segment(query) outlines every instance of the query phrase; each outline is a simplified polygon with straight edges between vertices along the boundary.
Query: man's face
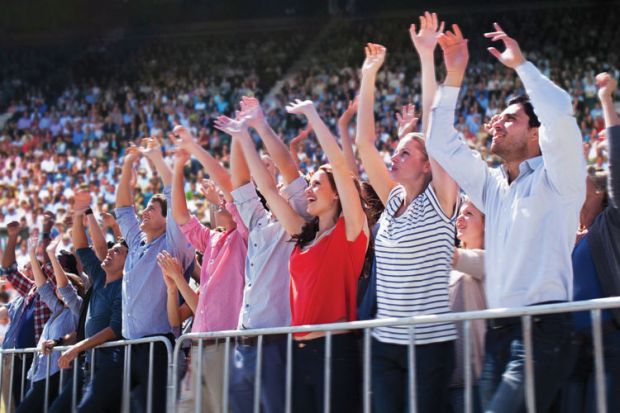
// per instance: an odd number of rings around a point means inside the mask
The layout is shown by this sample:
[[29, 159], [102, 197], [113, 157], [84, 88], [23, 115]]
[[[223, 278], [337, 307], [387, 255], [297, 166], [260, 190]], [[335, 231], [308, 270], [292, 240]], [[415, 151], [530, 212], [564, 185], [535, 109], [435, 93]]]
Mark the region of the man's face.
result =
[[151, 199], [142, 213], [142, 221], [140, 225], [141, 230], [155, 232], [160, 231], [164, 229], [166, 225], [166, 219], [163, 215], [160, 203]]
[[528, 147], [533, 134], [533, 128], [529, 128], [529, 119], [521, 103], [516, 103], [507, 107], [495, 121], [491, 124], [492, 136], [491, 152], [499, 156], [505, 161], [524, 159], [528, 158]]
[[127, 247], [117, 242], [112, 248], [108, 249], [106, 256], [102, 262], [101, 267], [107, 272], [113, 272], [122, 271], [124, 267], [128, 251]]

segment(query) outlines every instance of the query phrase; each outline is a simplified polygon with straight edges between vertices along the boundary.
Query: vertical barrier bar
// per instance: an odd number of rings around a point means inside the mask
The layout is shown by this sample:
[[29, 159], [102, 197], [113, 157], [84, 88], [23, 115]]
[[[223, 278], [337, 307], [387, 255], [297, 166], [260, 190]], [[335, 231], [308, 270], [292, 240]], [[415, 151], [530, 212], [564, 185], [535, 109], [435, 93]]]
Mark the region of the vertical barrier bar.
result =
[[[22, 353], [21, 362], [22, 364], [21, 375], [20, 400], [24, 398], [24, 394], [26, 386], [26, 371], [27, 373], [26, 366], [26, 353]], [[35, 355], [36, 354], [33, 354], [33, 360]]]
[[472, 398], [473, 394], [472, 389], [472, 373], [471, 350], [471, 320], [464, 320], [463, 325], [464, 335], [463, 339], [464, 341], [464, 362], [465, 396], [465, 413], [472, 413], [472, 402], [473, 402]]
[[[11, 406], [13, 401], [12, 399], [13, 393], [13, 382], [15, 359], [15, 353], [11, 353], [11, 365], [9, 379], [8, 403], [8, 406]], [[25, 362], [25, 357], [26, 353], [23, 353], [22, 358]], [[22, 385], [21, 394], [21, 398], [23, 398], [23, 387]], [[24, 374], [24, 370], [22, 366], [22, 378]], [[23, 362], [22, 365], [23, 367]]]
[[292, 413], [292, 384], [293, 352], [293, 337], [292, 333], [287, 333], [287, 340], [286, 371], [285, 390], [285, 413]]
[[594, 353], [595, 371], [596, 401], [597, 412], [602, 413], [607, 413], [606, 396], [606, 389], [605, 370], [603, 356], [602, 329], [601, 320], [601, 309], [591, 309], [592, 329]]
[[130, 381], [131, 351], [131, 344], [125, 346], [124, 369], [123, 385], [122, 404], [122, 413], [129, 413], [130, 407]]
[[323, 412], [328, 413], [330, 412], [331, 380], [331, 364], [332, 354], [331, 356], [332, 348], [332, 335], [331, 331], [327, 331], [325, 338], [325, 350], [324, 373], [324, 389]]
[[416, 389], [417, 385], [416, 380], [416, 374], [415, 351], [415, 325], [411, 325], [409, 328], [409, 336], [410, 338], [408, 356], [409, 372], [409, 401], [410, 407], [409, 411], [413, 413], [417, 413], [417, 398]]
[[47, 413], [48, 411], [49, 395], [50, 380], [51, 362], [51, 355], [52, 353], [50, 352], [47, 357], [46, 370], [45, 386], [44, 405], [43, 413]]
[[155, 343], [151, 341], [149, 344], [148, 375], [147, 384], [147, 394], [146, 409], [147, 413], [152, 413], [153, 385], [153, 378], [154, 370], [153, 372], [154, 362], [154, 345]]
[[531, 316], [530, 315], [522, 316], [522, 327], [525, 351], [525, 386], [526, 406], [529, 413], [536, 413], [535, 397], [534, 378], [533, 355]]
[[73, 379], [72, 386], [71, 411], [72, 413], [76, 413], [77, 399], [77, 384], [78, 366], [78, 362], [79, 356], [73, 360], [73, 368], [72, 375]]
[[[204, 369], [203, 368], [203, 349], [204, 343], [203, 339], [198, 339], [198, 358], [195, 365], [196, 365], [194, 378], [194, 393], [195, 409], [195, 413], [200, 413], [202, 410], [202, 384], [204, 379], [203, 374]], [[217, 344], [214, 345], [217, 346]]]
[[91, 349], [90, 368], [90, 378], [91, 382], [92, 382], [94, 378], [95, 366], [95, 348], [93, 348]]
[[223, 401], [223, 407], [222, 411], [227, 413], [228, 409], [229, 389], [229, 371], [230, 341], [230, 337], [226, 337], [225, 341], [225, 345], [224, 372], [224, 383], [223, 390], [224, 388]]
[[[4, 368], [5, 370], [4, 361], [5, 353], [1, 348], [0, 351], [0, 398], [2, 398], [2, 404], [6, 402], [3, 399], [4, 398], [3, 385], [5, 384], [3, 380], [4, 374], [5, 373]], [[11, 374], [12, 376], [12, 372], [11, 370]], [[5, 412], [8, 413], [10, 412]]]
[[255, 377], [254, 399], [254, 403], [253, 408], [254, 413], [260, 413], [261, 378], [262, 370], [262, 358], [263, 340], [264, 336], [259, 334], [257, 345], [257, 355]]
[[371, 413], [371, 330], [367, 327], [364, 331], [363, 360], [363, 413]]
[[169, 396], [167, 400], [168, 412], [172, 413], [176, 413], [178, 409], [177, 402], [178, 386], [179, 378], [180, 380], [178, 369], [178, 362], [181, 351], [185, 339], [182, 335], [176, 342], [173, 352], [170, 368], [169, 375], [170, 389]]
[[62, 386], [64, 377], [64, 369], [60, 369], [59, 372], [60, 374], [59, 379], [59, 383], [58, 394], [60, 394], [62, 390]]

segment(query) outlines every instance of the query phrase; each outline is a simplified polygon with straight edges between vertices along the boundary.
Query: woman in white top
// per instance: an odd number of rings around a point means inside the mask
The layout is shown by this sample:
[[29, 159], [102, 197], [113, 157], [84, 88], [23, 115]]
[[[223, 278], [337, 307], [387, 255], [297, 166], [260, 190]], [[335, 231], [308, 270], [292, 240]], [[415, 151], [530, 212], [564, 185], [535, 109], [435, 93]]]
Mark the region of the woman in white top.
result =
[[[409, 133], [401, 139], [392, 158], [392, 167], [389, 171], [375, 146], [374, 93], [376, 75], [384, 60], [386, 49], [380, 45], [368, 44], [362, 71], [356, 141], [361, 159], [371, 184], [386, 208], [380, 220], [375, 245], [377, 268], [377, 318], [404, 317], [425, 314], [449, 313], [448, 284], [454, 247], [455, 223], [458, 198], [458, 186], [437, 163], [427, 156], [423, 134]], [[408, 345], [411, 339], [415, 342], [418, 412], [440, 411], [447, 394], [454, 363], [454, 343], [457, 331], [452, 323], [417, 325], [411, 338], [407, 326], [377, 328], [373, 331], [372, 364], [373, 405], [376, 411], [408, 411]], [[437, 22], [437, 15], [428, 13], [420, 17], [421, 27], [418, 33], [414, 24], [409, 31], [420, 58], [422, 70], [423, 128], [429, 124], [429, 112], [436, 87], [433, 54], [441, 30]]]

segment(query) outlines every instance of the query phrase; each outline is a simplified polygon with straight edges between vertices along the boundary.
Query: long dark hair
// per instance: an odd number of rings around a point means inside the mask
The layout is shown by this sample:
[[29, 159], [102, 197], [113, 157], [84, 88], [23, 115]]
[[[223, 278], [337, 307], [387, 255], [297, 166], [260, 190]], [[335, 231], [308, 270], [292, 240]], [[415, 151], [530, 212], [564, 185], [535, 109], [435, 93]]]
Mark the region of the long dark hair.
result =
[[[314, 217], [303, 226], [300, 233], [292, 236], [292, 241], [302, 249], [314, 240], [319, 229], [319, 217]], [[328, 180], [333, 191], [337, 193], [337, 189], [331, 166], [328, 163], [319, 167], [320, 170], [326, 173]], [[358, 180], [352, 176], [355, 185], [359, 195], [361, 204], [366, 212], [365, 203], [362, 198], [360, 185]], [[335, 223], [342, 212], [342, 205], [339, 198], [338, 200], [337, 211], [334, 218]]]

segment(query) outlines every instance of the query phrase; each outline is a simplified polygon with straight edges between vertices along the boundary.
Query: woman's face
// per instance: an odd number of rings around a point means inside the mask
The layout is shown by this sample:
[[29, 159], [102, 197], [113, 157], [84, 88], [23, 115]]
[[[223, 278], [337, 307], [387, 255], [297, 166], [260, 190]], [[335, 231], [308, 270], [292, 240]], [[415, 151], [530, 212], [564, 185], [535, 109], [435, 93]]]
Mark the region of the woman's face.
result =
[[391, 159], [392, 165], [390, 172], [392, 179], [399, 183], [405, 183], [409, 181], [414, 181], [419, 179], [421, 175], [425, 175], [430, 174], [431, 170], [429, 160], [422, 142], [416, 138], [412, 137], [405, 137], [399, 143]]
[[456, 226], [457, 236], [460, 241], [466, 244], [471, 243], [476, 240], [481, 240], [484, 236], [484, 215], [470, 202], [466, 202], [461, 209], [456, 221]]
[[338, 194], [332, 187], [329, 180], [328, 175], [325, 171], [320, 169], [315, 173], [313, 174], [308, 187], [305, 191], [308, 203], [307, 212], [313, 216], [319, 216], [330, 210], [337, 208], [338, 202]]

